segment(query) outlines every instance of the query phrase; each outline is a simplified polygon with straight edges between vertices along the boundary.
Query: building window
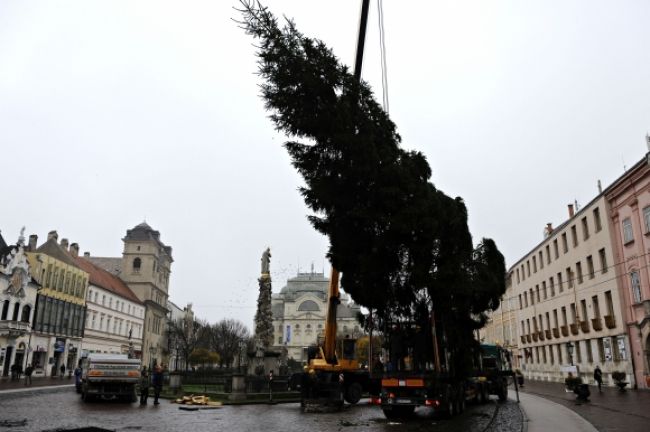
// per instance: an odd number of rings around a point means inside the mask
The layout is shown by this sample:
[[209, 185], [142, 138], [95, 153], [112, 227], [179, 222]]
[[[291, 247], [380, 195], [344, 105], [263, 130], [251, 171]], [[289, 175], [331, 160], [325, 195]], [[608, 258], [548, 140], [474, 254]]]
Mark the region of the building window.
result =
[[604, 248], [599, 250], [599, 255], [601, 266], [601, 273], [606, 273], [608, 270], [607, 260], [606, 257], [605, 250]]
[[520, 277], [519, 270], [517, 267], [516, 272], [516, 276], [517, 284], [521, 283], [520, 282]]
[[554, 254], [555, 259], [558, 259], [559, 257], [559, 250], [558, 241], [556, 238], [553, 242]]
[[631, 220], [630, 218], [627, 218], [622, 221], [623, 236], [623, 240], [624, 244], [630, 243], [634, 240], [632, 227]]
[[548, 298], [547, 289], [546, 281], [543, 281], [542, 283], [543, 297], [545, 301]]
[[586, 351], [587, 355], [587, 359], [588, 363], [593, 363], [593, 356], [591, 340], [590, 339], [586, 339], [588, 340], [585, 340]]
[[557, 273], [558, 287], [559, 293], [562, 293], [564, 289], [563, 285], [562, 274], [563, 273], [559, 272]]
[[582, 271], [581, 262], [577, 262], [576, 264], [576, 268], [577, 280], [579, 284], [583, 283], [583, 276]]
[[7, 318], [9, 308], [9, 304], [10, 304], [9, 300], [5, 300], [3, 303], [2, 312], [0, 316], [1, 321], [2, 320], [6, 320]]
[[600, 216], [600, 212], [598, 207], [596, 207], [593, 211], [594, 224], [595, 228], [595, 232], [599, 232], [602, 228]]
[[567, 267], [566, 270], [566, 275], [568, 287], [570, 289], [574, 287], [573, 273], [570, 267]]
[[595, 272], [594, 268], [593, 259], [591, 255], [587, 257], [588, 274], [590, 279], [593, 279], [595, 276]]
[[571, 227], [572, 241], [572, 243], [574, 247], [577, 247], [578, 245], [578, 240], [576, 224]]
[[133, 260], [133, 272], [135, 273], [139, 273], [141, 268], [141, 259], [138, 257]]
[[562, 234], [562, 236], [563, 252], [566, 254], [568, 251], [568, 245], [567, 236], [566, 232]]
[[645, 228], [645, 233], [650, 233], [650, 206], [643, 208], [643, 213]]
[[21, 319], [22, 322], [29, 322], [30, 320], [31, 308], [29, 305], [25, 305], [22, 310]]
[[594, 318], [598, 319], [599, 317], [600, 319], [600, 312], [599, 305], [598, 296], [593, 296], [592, 299], [592, 303]]
[[527, 270], [527, 275], [529, 278], [531, 274], [531, 270], [530, 261], [528, 261], [526, 262]]
[[537, 261], [535, 256], [532, 257], [533, 263], [533, 273], [536, 273], [537, 271]]
[[589, 230], [588, 225], [587, 218], [586, 216], [582, 218], [582, 222], [583, 238], [585, 241], [589, 238]]
[[547, 264], [550, 264], [551, 262], [551, 256], [550, 249], [550, 245], [546, 245], [546, 250]]
[[522, 309], [523, 307], [522, 296], [523, 295], [519, 294], [519, 308]]
[[552, 298], [555, 294], [554, 278], [552, 277], [550, 277], [550, 294]]
[[636, 303], [640, 303], [641, 301], [640, 280], [638, 271], [633, 271], [630, 273], [632, 293], [633, 302]]

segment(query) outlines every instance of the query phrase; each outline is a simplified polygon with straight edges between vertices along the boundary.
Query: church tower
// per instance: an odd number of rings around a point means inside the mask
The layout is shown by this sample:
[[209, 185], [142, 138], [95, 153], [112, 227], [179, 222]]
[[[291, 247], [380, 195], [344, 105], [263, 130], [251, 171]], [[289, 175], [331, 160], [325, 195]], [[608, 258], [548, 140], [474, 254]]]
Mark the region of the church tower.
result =
[[120, 276], [129, 287], [145, 305], [145, 309], [142, 358], [145, 365], [150, 365], [154, 359], [159, 363], [167, 363], [166, 331], [167, 303], [169, 292], [169, 279], [173, 260], [171, 247], [164, 244], [160, 239], [160, 233], [144, 222], [127, 231], [123, 239], [124, 245], [122, 260], [122, 270]]

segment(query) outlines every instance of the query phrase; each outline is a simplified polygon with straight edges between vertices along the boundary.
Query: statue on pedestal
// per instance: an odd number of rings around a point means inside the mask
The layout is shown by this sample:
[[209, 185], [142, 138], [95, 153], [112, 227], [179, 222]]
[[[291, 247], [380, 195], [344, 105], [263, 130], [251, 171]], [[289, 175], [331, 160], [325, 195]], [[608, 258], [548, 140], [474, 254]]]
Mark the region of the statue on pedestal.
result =
[[267, 248], [263, 253], [261, 259], [261, 271], [262, 275], [269, 274], [270, 272], [270, 260], [271, 256], [270, 249], [268, 246]]

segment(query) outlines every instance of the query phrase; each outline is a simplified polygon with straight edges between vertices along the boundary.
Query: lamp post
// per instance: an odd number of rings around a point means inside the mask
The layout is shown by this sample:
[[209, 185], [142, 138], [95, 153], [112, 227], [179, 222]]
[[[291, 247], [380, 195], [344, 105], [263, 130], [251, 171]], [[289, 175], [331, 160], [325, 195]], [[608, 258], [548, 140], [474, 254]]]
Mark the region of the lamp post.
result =
[[243, 357], [242, 353], [245, 345], [245, 341], [244, 340], [240, 340], [239, 343], [239, 347], [238, 366], [238, 371], [241, 375], [242, 371], [242, 357]]
[[571, 342], [567, 342], [566, 345], [567, 352], [569, 356], [569, 363], [572, 367], [573, 365], [573, 356], [572, 358], [574, 346]]

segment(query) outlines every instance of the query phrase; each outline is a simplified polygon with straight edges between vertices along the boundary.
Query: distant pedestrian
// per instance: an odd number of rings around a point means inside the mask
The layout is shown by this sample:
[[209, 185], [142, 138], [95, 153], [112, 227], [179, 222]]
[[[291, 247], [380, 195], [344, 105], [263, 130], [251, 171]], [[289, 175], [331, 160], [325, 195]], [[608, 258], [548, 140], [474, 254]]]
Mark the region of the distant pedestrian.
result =
[[31, 386], [32, 382], [32, 374], [34, 369], [32, 365], [31, 364], [27, 366], [25, 370], [25, 386]]
[[75, 368], [74, 372], [75, 380], [75, 386], [77, 393], [81, 393], [82, 387], [82, 369], [80, 364]]
[[160, 405], [158, 400], [162, 389], [163, 383], [163, 368], [155, 363], [152, 375], [152, 384], [154, 391], [154, 405]]
[[146, 405], [149, 393], [149, 384], [150, 386], [149, 378], [149, 374], [146, 366], [143, 366], [142, 370], [139, 384], [140, 388], [140, 405]]
[[602, 392], [602, 388], [601, 390], [602, 384], [602, 380], [603, 382], [602, 376], [602, 372], [598, 365], [595, 369], [594, 372], [594, 379], [597, 383], [599, 391], [600, 392]]
[[63, 379], [65, 374], [65, 370], [66, 370], [65, 364], [61, 364], [60, 369], [59, 367], [60, 373], [60, 379]]

